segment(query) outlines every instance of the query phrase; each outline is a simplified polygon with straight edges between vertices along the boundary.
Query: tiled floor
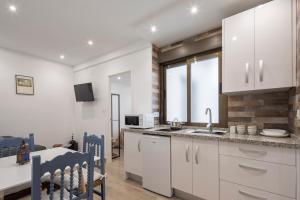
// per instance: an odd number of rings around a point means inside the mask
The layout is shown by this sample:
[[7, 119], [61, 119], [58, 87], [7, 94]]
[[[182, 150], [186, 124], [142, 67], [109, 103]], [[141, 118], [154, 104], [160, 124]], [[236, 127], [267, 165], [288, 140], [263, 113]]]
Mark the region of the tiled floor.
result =
[[[117, 158], [119, 159], [115, 159], [112, 163], [107, 164], [107, 171], [108, 175], [107, 182], [107, 200], [180, 200], [177, 198], [166, 198], [151, 192], [144, 189], [138, 184], [132, 181], [128, 180], [124, 180], [123, 163], [122, 158]], [[100, 199], [99, 197], [95, 196], [94, 199]]]

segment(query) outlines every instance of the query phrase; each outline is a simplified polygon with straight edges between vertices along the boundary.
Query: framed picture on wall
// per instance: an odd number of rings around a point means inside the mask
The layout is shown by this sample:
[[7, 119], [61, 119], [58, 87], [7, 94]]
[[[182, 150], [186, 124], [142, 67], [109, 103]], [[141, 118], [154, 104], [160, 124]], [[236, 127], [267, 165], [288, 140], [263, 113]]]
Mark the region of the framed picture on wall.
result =
[[29, 76], [19, 75], [15, 75], [16, 87], [16, 94], [29, 95], [34, 95], [34, 78]]

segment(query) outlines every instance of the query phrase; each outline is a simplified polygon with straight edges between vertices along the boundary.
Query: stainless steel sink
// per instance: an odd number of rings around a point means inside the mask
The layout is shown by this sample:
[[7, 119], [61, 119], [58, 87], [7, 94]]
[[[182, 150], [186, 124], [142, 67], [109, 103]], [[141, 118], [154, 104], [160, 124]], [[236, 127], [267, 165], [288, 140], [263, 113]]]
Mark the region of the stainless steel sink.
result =
[[202, 130], [197, 130], [192, 133], [205, 134], [209, 135], [207, 134], [215, 135], [220, 135], [220, 136], [225, 134], [227, 132], [223, 131], [217, 131], [217, 130], [210, 132], [211, 131], [204, 129], [200, 129]]
[[172, 132], [177, 131], [184, 130], [184, 128], [180, 129], [176, 129], [166, 128], [162, 128], [160, 129], [156, 129], [155, 131], [169, 132]]

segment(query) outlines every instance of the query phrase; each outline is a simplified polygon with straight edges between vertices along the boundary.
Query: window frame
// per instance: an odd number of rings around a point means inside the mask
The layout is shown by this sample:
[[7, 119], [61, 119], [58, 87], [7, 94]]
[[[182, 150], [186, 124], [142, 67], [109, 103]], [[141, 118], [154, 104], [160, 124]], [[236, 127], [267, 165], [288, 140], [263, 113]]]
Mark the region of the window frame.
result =
[[222, 93], [222, 53], [220, 49], [215, 50], [180, 59], [167, 63], [163, 64], [161, 69], [162, 85], [162, 91], [161, 100], [163, 109], [161, 109], [161, 122], [164, 124], [168, 124], [167, 120], [167, 114], [166, 83], [166, 73], [167, 69], [180, 66], [180, 64], [185, 64], [187, 68], [187, 122], [183, 125], [192, 126], [206, 126], [207, 123], [191, 123], [191, 96], [192, 98], [191, 89], [191, 66], [192, 62], [204, 60], [217, 57], [219, 61], [218, 63], [219, 65], [219, 94], [219, 123], [212, 124], [216, 127], [227, 127], [228, 116], [227, 115], [228, 108], [228, 103], [227, 96]]

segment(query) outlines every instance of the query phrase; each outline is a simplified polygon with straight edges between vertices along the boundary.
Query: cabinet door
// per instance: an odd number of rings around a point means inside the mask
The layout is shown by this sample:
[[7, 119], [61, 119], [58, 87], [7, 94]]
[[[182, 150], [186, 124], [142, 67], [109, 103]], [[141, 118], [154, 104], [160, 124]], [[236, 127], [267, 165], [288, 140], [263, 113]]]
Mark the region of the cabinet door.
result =
[[192, 139], [181, 137], [172, 137], [171, 140], [171, 150], [172, 154], [171, 158], [172, 164], [171, 163], [172, 169], [172, 187], [187, 193], [192, 194], [193, 185], [192, 178], [193, 180], [192, 164], [193, 160], [192, 157]]
[[219, 200], [219, 170], [218, 147], [218, 141], [202, 140], [193, 140], [193, 155], [194, 159], [193, 170], [193, 195], [204, 199], [213, 200]]
[[125, 172], [127, 172], [140, 176], [142, 176], [142, 141], [143, 135], [141, 134], [130, 132], [124, 132], [124, 166]]
[[293, 33], [292, 29], [293, 25], [292, 21], [293, 17], [292, 0], [275, 0], [255, 8], [255, 88], [258, 89], [284, 88], [293, 86]]
[[223, 77], [223, 92], [233, 92], [253, 90], [254, 88], [254, 10], [252, 9], [241, 13], [228, 18], [223, 21], [223, 65], [222, 69]]

